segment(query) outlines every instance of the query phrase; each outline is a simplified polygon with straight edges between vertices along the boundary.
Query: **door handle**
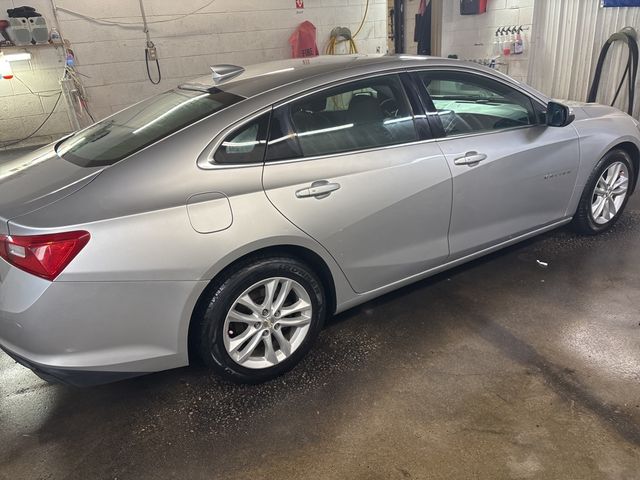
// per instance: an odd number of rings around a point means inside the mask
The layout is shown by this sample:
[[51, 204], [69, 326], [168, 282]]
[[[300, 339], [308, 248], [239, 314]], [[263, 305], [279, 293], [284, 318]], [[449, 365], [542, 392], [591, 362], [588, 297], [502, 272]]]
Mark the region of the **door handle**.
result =
[[309, 188], [303, 189], [296, 191], [296, 198], [303, 198], [314, 197], [320, 199], [328, 197], [332, 192], [337, 190], [341, 188], [340, 184], [336, 183], [331, 183], [325, 180], [313, 182]]
[[458, 157], [454, 159], [454, 165], [465, 165], [474, 166], [487, 159], [487, 155], [473, 151], [467, 152], [464, 156]]

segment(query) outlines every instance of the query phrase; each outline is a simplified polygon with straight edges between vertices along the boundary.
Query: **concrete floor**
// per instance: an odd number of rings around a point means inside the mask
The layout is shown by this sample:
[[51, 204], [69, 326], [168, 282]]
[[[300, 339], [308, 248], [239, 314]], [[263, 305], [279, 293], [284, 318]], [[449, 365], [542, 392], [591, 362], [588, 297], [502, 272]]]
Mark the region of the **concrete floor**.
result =
[[[0, 479], [131, 479], [162, 478], [197, 479], [581, 479], [640, 480], [640, 194], [616, 228], [599, 238], [579, 238], [565, 228], [386, 296], [332, 319], [309, 358], [287, 376], [262, 386], [237, 386], [224, 383], [201, 368], [186, 368], [86, 390], [46, 384], [2, 354], [0, 358]], [[535, 260], [550, 263], [545, 270]]]

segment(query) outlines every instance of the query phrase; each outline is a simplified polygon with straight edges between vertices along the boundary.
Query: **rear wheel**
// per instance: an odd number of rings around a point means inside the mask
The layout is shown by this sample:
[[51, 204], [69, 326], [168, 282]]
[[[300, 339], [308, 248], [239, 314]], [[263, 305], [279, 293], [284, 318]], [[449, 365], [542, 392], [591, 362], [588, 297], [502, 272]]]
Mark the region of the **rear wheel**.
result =
[[609, 230], [617, 221], [623, 212], [627, 204], [635, 177], [635, 172], [629, 155], [624, 150], [613, 150], [603, 157], [594, 170], [588, 181], [582, 196], [574, 222], [574, 226], [579, 233], [587, 235], [595, 235]]
[[321, 330], [326, 313], [325, 294], [321, 283], [313, 271], [304, 264], [292, 258], [279, 257], [255, 260], [235, 270], [215, 288], [208, 301], [208, 306], [199, 326], [198, 351], [204, 362], [226, 378], [239, 383], [257, 383], [271, 379], [293, 368], [308, 351]]

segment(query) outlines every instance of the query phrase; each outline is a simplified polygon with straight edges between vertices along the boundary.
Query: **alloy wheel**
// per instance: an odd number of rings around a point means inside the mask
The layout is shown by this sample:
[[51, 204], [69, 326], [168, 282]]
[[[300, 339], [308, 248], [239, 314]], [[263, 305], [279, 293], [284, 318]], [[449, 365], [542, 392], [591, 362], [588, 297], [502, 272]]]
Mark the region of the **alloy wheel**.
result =
[[600, 225], [604, 225], [610, 222], [618, 213], [624, 204], [628, 194], [629, 180], [629, 172], [627, 166], [621, 162], [615, 162], [606, 169], [602, 174], [597, 183], [592, 196], [591, 213], [596, 224]]
[[312, 306], [309, 293], [297, 281], [284, 277], [274, 277], [257, 282], [246, 290], [235, 300], [226, 316], [224, 324], [224, 346], [230, 357], [238, 364], [246, 368], [257, 369], [269, 368], [282, 362], [292, 355], [304, 341], [310, 328], [312, 317]]

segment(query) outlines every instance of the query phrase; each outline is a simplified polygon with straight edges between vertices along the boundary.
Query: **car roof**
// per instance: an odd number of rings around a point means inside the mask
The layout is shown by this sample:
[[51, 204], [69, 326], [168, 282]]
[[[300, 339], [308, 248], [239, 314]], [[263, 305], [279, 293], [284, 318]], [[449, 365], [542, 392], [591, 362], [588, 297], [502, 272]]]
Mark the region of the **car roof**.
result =
[[357, 70], [366, 73], [413, 66], [448, 63], [460, 64], [460, 61], [424, 56], [393, 55], [325, 55], [316, 57], [272, 61], [246, 66], [243, 72], [229, 80], [218, 83], [214, 83], [211, 75], [195, 79], [190, 85], [196, 85], [220, 88], [231, 93], [248, 98], [268, 91], [315, 77], [330, 76], [343, 72], [347, 78], [350, 70]]
[[[374, 74], [379, 72], [420, 69], [430, 67], [453, 68], [488, 75], [527, 92], [544, 104], [549, 101], [548, 97], [528, 85], [519, 82], [497, 70], [475, 63], [456, 59], [405, 54], [393, 55], [375, 55], [325, 55], [314, 57], [273, 61], [241, 67], [236, 67], [240, 73], [222, 82], [214, 82], [213, 75], [203, 76], [188, 84], [200, 89], [218, 88], [245, 98], [257, 97], [268, 92], [272, 92], [268, 100], [272, 103], [304, 90], [308, 87], [313, 88], [323, 84], [362, 75]], [[233, 70], [234, 66], [225, 65], [217, 67], [229, 68]], [[211, 66], [214, 71], [217, 66]]]

